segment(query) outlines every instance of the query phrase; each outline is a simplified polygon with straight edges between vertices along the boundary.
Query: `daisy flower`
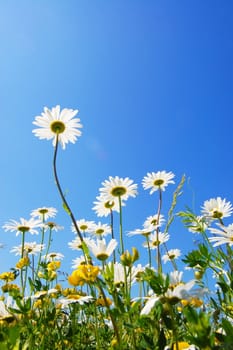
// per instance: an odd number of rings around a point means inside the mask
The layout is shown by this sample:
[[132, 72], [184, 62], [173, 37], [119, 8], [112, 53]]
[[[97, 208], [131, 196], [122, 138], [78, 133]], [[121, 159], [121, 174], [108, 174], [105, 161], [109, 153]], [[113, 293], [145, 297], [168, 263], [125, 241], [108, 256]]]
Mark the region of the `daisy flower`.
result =
[[77, 258], [72, 260], [72, 267], [73, 269], [77, 269], [79, 265], [87, 263], [86, 262], [86, 260], [84, 256], [83, 255]]
[[[81, 239], [77, 236], [78, 237], [74, 237], [76, 238], [70, 242], [68, 242], [68, 246], [73, 250], [82, 250], [82, 243]], [[83, 240], [87, 245], [87, 241], [91, 240], [92, 239], [88, 237], [89, 238], [83, 238]]]
[[57, 213], [57, 209], [56, 209], [52, 207], [41, 207], [32, 211], [31, 214], [32, 217], [39, 217], [41, 219], [46, 220], [51, 217], [55, 217]]
[[[182, 283], [178, 285], [174, 288], [173, 289], [167, 288], [169, 289], [165, 292], [164, 297], [175, 300], [179, 301], [180, 300], [186, 300], [190, 298], [190, 291], [193, 287], [195, 284], [195, 280], [192, 280], [186, 283]], [[161, 299], [160, 298], [157, 294], [153, 294], [150, 296], [143, 299], [147, 299], [147, 301], [145, 305], [141, 311], [141, 315], [145, 315], [149, 314], [152, 309], [157, 301]]]
[[167, 233], [165, 233], [159, 232], [157, 236], [157, 233], [151, 234], [149, 237], [149, 242], [147, 242], [143, 243], [143, 246], [147, 248], [148, 248], [148, 243], [150, 248], [151, 249], [155, 249], [160, 245], [168, 241], [170, 237], [171, 236]]
[[127, 233], [128, 236], [141, 235], [147, 237], [154, 231], [154, 227], [151, 226], [151, 227], [140, 229], [136, 229]]
[[126, 200], [130, 197], [135, 197], [137, 194], [137, 184], [134, 184], [132, 180], [127, 177], [125, 178], [121, 178], [117, 176], [115, 177], [111, 177], [110, 175], [109, 180], [105, 180], [102, 184], [104, 187], [100, 188], [100, 192], [101, 194], [105, 199], [107, 201], [111, 202], [117, 200], [115, 199], [121, 197], [121, 200]]
[[111, 239], [109, 243], [107, 244], [105, 240], [106, 239], [97, 239], [96, 243], [92, 240], [87, 241], [86, 243], [88, 247], [96, 258], [99, 260], [104, 261], [109, 258], [111, 254], [112, 254], [118, 243], [117, 242], [115, 239]]
[[211, 233], [216, 234], [219, 236], [210, 237], [209, 240], [211, 243], [215, 243], [212, 245], [215, 247], [224, 244], [229, 244], [231, 247], [233, 244], [233, 224], [231, 224], [226, 227], [222, 225], [219, 224], [220, 229], [212, 228], [209, 229]]
[[46, 229], [50, 229], [50, 230], [54, 231], [58, 232], [57, 231], [65, 229], [64, 228], [64, 227], [59, 225], [54, 222], [50, 221], [49, 221], [45, 223], [44, 226]]
[[126, 268], [121, 264], [117, 262], [114, 265], [114, 284], [118, 286], [122, 283], [125, 283], [125, 268], [127, 271], [127, 268]]
[[42, 298], [46, 296], [52, 295], [60, 292], [59, 291], [59, 290], [55, 288], [52, 288], [48, 290], [37, 291], [34, 295], [32, 295], [29, 297], [33, 300], [36, 300]]
[[20, 221], [13, 220], [13, 219], [8, 222], [4, 225], [3, 224], [3, 228], [6, 232], [8, 231], [12, 232], [16, 232], [16, 236], [17, 236], [21, 233], [29, 232], [32, 234], [38, 234], [38, 227], [39, 229], [42, 225], [42, 224], [41, 220], [36, 220], [33, 218], [28, 219], [30, 220], [23, 219], [25, 218], [20, 218]]
[[218, 198], [211, 198], [210, 200], [206, 200], [202, 208], [202, 212], [204, 216], [215, 219], [222, 219], [222, 218], [231, 216], [233, 210], [232, 206], [230, 202], [226, 202], [226, 199], [222, 199], [221, 197], [216, 197]]
[[[25, 242], [24, 245], [23, 250], [26, 254], [27, 255], [31, 254], [32, 255], [36, 255], [36, 254], [41, 252], [44, 248], [45, 250], [45, 245], [43, 244], [38, 244], [35, 242]], [[15, 253], [16, 257], [17, 255], [21, 255], [22, 251], [22, 245], [18, 245], [20, 246], [16, 246], [11, 249], [10, 252]]]
[[96, 197], [97, 201], [94, 201], [94, 206], [92, 209], [96, 212], [97, 216], [101, 217], [105, 216], [105, 217], [109, 215], [111, 211], [115, 211], [119, 212], [119, 200], [109, 201], [105, 199], [105, 196], [101, 195]]
[[[94, 221], [88, 221], [84, 219], [79, 219], [81, 220], [77, 220], [76, 223], [79, 229], [82, 233], [90, 232], [92, 230], [94, 223]], [[77, 233], [75, 228], [73, 223], [71, 226], [71, 228], [72, 232]]]
[[71, 295], [66, 298], [59, 299], [59, 301], [58, 301], [62, 308], [66, 308], [67, 307], [71, 304], [73, 303], [77, 303], [81, 305], [84, 305], [82, 304], [87, 303], [93, 301], [93, 297], [91, 296], [82, 296], [77, 294], [75, 295]]
[[178, 249], [173, 249], [169, 250], [166, 254], [165, 253], [162, 257], [163, 262], [165, 263], [169, 261], [177, 259], [181, 254], [181, 251]]
[[52, 253], [48, 253], [48, 254], [43, 256], [43, 257], [41, 258], [46, 259], [47, 262], [50, 262], [56, 260], [62, 260], [64, 257], [64, 255], [60, 253], [56, 252], [50, 252]]
[[143, 225], [144, 227], [145, 228], [153, 226], [154, 228], [154, 230], [159, 227], [161, 227], [161, 226], [165, 221], [164, 217], [161, 213], [159, 216], [159, 219], [157, 214], [155, 214], [155, 215], [147, 217], [147, 218], [144, 223]]
[[147, 173], [147, 175], [143, 178], [142, 183], [144, 189], [152, 189], [150, 190], [150, 194], [151, 194], [159, 189], [164, 191], [166, 186], [171, 183], [172, 184], [174, 184], [174, 181], [172, 180], [175, 176], [172, 172], [160, 171], [157, 172]]
[[111, 228], [110, 226], [106, 224], [102, 224], [101, 222], [98, 222], [98, 224], [93, 224], [93, 225], [90, 232], [92, 234], [100, 237], [105, 236], [111, 233]]
[[53, 139], [53, 147], [56, 143], [57, 134], [58, 135], [58, 139], [63, 149], [65, 149], [67, 142], [76, 143], [77, 137], [81, 136], [81, 131], [78, 129], [83, 128], [79, 118], [74, 118], [78, 112], [78, 110], [68, 109], [67, 108], [60, 110], [60, 106], [58, 105], [52, 108], [51, 110], [44, 106], [44, 111], [40, 116], [36, 116], [33, 124], [40, 127], [31, 131], [40, 139], [45, 139], [49, 140]]

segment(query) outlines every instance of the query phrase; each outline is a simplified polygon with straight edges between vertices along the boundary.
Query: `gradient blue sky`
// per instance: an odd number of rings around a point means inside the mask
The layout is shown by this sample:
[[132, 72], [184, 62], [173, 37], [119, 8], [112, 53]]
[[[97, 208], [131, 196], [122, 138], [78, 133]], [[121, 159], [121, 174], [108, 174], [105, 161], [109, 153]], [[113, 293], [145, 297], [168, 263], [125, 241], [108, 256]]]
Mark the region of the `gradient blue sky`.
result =
[[[52, 107], [58, 104], [63, 108], [79, 109], [79, 116], [83, 124], [83, 135], [75, 145], [69, 144], [66, 150], [58, 153], [58, 166], [62, 183], [77, 219], [99, 220], [91, 209], [102, 181], [110, 176], [130, 177], [140, 185], [137, 199], [130, 199], [124, 212], [124, 231], [140, 228], [146, 217], [155, 213], [157, 209], [157, 193], [151, 196], [141, 188], [141, 181], [147, 172], [162, 170], [174, 171], [177, 183], [184, 173], [188, 179], [178, 209], [184, 209], [186, 204], [198, 212], [204, 200], [219, 196], [233, 202], [232, 184], [233, 174], [232, 130], [233, 102], [233, 4], [231, 0], [217, 1], [109, 0], [72, 0], [48, 1], [10, 0], [0, 2], [0, 101], [1, 131], [0, 146], [1, 226], [10, 219], [28, 218], [31, 210], [43, 206], [52, 206], [60, 210], [56, 221], [66, 229], [54, 236], [54, 250], [65, 253], [64, 268], [69, 271], [71, 260], [78, 255], [67, 248], [67, 243], [74, 238], [67, 215], [64, 211], [54, 184], [52, 169], [53, 148], [50, 142], [38, 140], [32, 133], [34, 117], [42, 112], [44, 106]], [[1, 230], [0, 241], [6, 246], [1, 251], [1, 269], [7, 271], [17, 260], [9, 251], [11, 247], [20, 243], [19, 237]], [[170, 231], [172, 238], [168, 248], [181, 248], [184, 253], [192, 247], [192, 235], [183, 230], [178, 222]], [[162, 212], [165, 216], [175, 187], [171, 185], [164, 194], [164, 207]], [[142, 240], [139, 236], [137, 240], [128, 238], [129, 244], [141, 247]]]

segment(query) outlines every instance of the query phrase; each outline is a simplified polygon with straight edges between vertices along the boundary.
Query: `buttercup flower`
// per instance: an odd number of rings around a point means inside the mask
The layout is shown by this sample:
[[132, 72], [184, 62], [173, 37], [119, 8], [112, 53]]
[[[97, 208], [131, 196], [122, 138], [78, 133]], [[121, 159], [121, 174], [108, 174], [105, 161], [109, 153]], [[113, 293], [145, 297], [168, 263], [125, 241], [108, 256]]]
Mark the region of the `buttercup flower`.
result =
[[133, 184], [133, 180], [129, 179], [128, 177], [123, 179], [117, 176], [115, 177], [111, 177], [110, 175], [109, 180], [105, 180], [102, 184], [104, 187], [100, 188], [100, 192], [102, 197], [107, 201], [112, 202], [110, 201], [115, 201], [117, 197], [121, 197], [122, 200], [126, 200], [130, 197], [135, 197], [137, 194], [137, 184]]
[[56, 209], [52, 207], [41, 207], [32, 211], [31, 214], [32, 217], [39, 217], [40, 219], [44, 218], [42, 219], [46, 220], [51, 217], [55, 217], [57, 213], [57, 209]]
[[221, 197], [216, 197], [218, 198], [211, 198], [210, 200], [206, 200], [202, 208], [202, 212], [204, 216], [215, 219], [222, 219], [222, 218], [231, 216], [233, 210], [232, 206], [230, 202], [226, 202], [226, 199], [221, 199]]
[[97, 239], [97, 243], [92, 240], [90, 240], [86, 242], [88, 247], [96, 258], [99, 260], [104, 261], [109, 258], [110, 255], [112, 254], [118, 243], [117, 242], [115, 239], [111, 239], [107, 246], [105, 239]]
[[106, 196], [101, 195], [96, 197], [97, 201], [94, 201], [94, 206], [92, 209], [96, 212], [97, 216], [101, 217], [105, 216], [105, 217], [109, 215], [111, 210], [119, 212], [119, 204], [118, 200], [110, 201], [106, 200], [105, 197]]
[[53, 139], [53, 145], [55, 146], [57, 136], [58, 134], [58, 139], [63, 149], [65, 149], [67, 142], [75, 143], [77, 139], [81, 134], [80, 128], [82, 128], [82, 124], [80, 124], [80, 118], [74, 118], [78, 112], [78, 110], [68, 109], [67, 108], [60, 110], [60, 106], [58, 105], [50, 110], [46, 107], [40, 116], [36, 116], [33, 124], [40, 127], [31, 131], [40, 139], [45, 139], [49, 140]]
[[12, 272], [4, 272], [0, 274], [0, 280], [3, 280], [7, 282], [10, 282], [16, 279], [16, 277], [14, 273]]
[[233, 244], [233, 224], [231, 224], [226, 227], [222, 225], [219, 224], [220, 229], [215, 228], [211, 228], [209, 229], [211, 233], [216, 234], [219, 236], [210, 237], [209, 240], [211, 243], [215, 243], [212, 245], [215, 247], [224, 244], [229, 244], [231, 247]]
[[94, 283], [99, 273], [99, 267], [87, 264], [81, 264], [77, 269], [73, 271], [71, 275], [68, 277], [68, 281], [71, 285], [76, 286], [80, 285], [81, 286], [85, 284], [86, 283], [91, 284], [89, 283]]
[[20, 218], [20, 221], [12, 220], [3, 225], [3, 229], [7, 232], [8, 231], [12, 232], [16, 232], [16, 236], [17, 236], [21, 233], [29, 232], [32, 234], [38, 234], [38, 230], [36, 230], [42, 226], [42, 222], [40, 220], [36, 220], [33, 218], [28, 219], [30, 220], [25, 220], [24, 218]]
[[175, 176], [172, 172], [160, 171], [157, 172], [147, 173], [147, 175], [143, 178], [142, 183], [144, 189], [151, 189], [150, 192], [150, 194], [160, 189], [164, 191], [168, 184], [174, 184], [174, 181], [172, 180]]

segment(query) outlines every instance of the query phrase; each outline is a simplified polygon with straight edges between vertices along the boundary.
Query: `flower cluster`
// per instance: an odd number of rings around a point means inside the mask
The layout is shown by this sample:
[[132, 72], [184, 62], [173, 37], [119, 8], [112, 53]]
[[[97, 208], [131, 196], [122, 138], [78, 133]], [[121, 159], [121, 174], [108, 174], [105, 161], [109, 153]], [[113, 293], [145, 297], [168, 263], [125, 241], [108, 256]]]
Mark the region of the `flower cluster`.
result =
[[[165, 213], [163, 202], [163, 192], [175, 184], [175, 175], [170, 171], [149, 172], [143, 178], [141, 183], [143, 190], [149, 190], [150, 195], [158, 195], [157, 206], [142, 222], [142, 227], [126, 231], [124, 227], [128, 200], [137, 196], [139, 186], [131, 179], [127, 177], [111, 176], [102, 183], [92, 209], [99, 220], [76, 219], [60, 184], [56, 167], [57, 155], [59, 144], [64, 149], [69, 142], [74, 143], [81, 134], [82, 125], [79, 118], [75, 118], [78, 111], [57, 106], [50, 109], [45, 107], [41, 115], [35, 117], [33, 133], [41, 139], [51, 140], [54, 147], [53, 167], [56, 185], [64, 207], [71, 220], [70, 231], [74, 233], [74, 239], [67, 244], [77, 255], [71, 265], [73, 270], [70, 274], [61, 270], [64, 254], [52, 251], [53, 234], [63, 228], [53, 221], [57, 213], [56, 208], [43, 206], [31, 211], [29, 219], [10, 220], [2, 226], [5, 231], [15, 232], [21, 241], [19, 245], [13, 247], [10, 251], [20, 258], [17, 263], [7, 271], [0, 273], [1, 289], [2, 293], [0, 303], [0, 349], [66, 349], [70, 350], [87, 349], [102, 349], [119, 350], [142, 349], [176, 350], [231, 349], [233, 341], [233, 259], [233, 223], [229, 222], [233, 211], [232, 203], [219, 197], [206, 200], [201, 207], [200, 213], [195, 214], [191, 210], [177, 211], [177, 204], [185, 179], [184, 175], [172, 195], [170, 209]], [[176, 247], [170, 247], [172, 234], [170, 228], [176, 219], [181, 219], [190, 235], [198, 238], [198, 243], [186, 254]], [[130, 242], [134, 243], [131, 250], [124, 249]], [[139, 241], [142, 237], [141, 256], [139, 249]], [[38, 240], [27, 240], [33, 234]], [[107, 222], [98, 221], [104, 217]]]

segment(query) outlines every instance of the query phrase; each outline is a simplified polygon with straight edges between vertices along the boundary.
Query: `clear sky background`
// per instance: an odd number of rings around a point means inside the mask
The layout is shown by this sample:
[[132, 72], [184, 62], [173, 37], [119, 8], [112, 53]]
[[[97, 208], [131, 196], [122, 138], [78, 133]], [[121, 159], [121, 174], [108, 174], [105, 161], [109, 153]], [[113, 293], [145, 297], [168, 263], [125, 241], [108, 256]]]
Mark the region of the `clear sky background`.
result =
[[[58, 104], [63, 108], [79, 109], [79, 117], [83, 125], [83, 134], [75, 145], [69, 144], [65, 151], [59, 150], [58, 165], [62, 186], [67, 192], [67, 198], [77, 218], [99, 221], [91, 209], [101, 183], [110, 176], [131, 177], [139, 186], [139, 196], [129, 200], [124, 210], [124, 231], [140, 228], [146, 217], [157, 212], [157, 193], [151, 196], [142, 189], [141, 181], [147, 172], [162, 170], [175, 172], [177, 184], [182, 175], [186, 173], [187, 181], [177, 210], [183, 210], [186, 204], [197, 212], [205, 200], [219, 196], [232, 202], [233, 156], [232, 145], [233, 87], [233, 3], [229, 0], [222, 1], [104, 0], [62, 0], [58, 1], [0, 0], [0, 114], [1, 126], [0, 149], [0, 220], [1, 226], [10, 219], [29, 218], [30, 211], [44, 205], [58, 208], [57, 223], [66, 227], [54, 236], [53, 249], [65, 255], [63, 268], [70, 273], [71, 262], [78, 254], [68, 249], [67, 243], [75, 237], [70, 230], [69, 218], [63, 209], [53, 180], [52, 167], [53, 148], [51, 142], [38, 140], [32, 133], [34, 116], [41, 114], [45, 105], [50, 108]], [[8, 251], [15, 245], [20, 244], [20, 238], [13, 233], [6, 233], [0, 229], [0, 242], [5, 245], [1, 252], [1, 271], [7, 270], [15, 264], [16, 257]], [[168, 248], [181, 248], [184, 253], [193, 247], [193, 237], [177, 221], [170, 231], [172, 238], [168, 244]], [[165, 193], [162, 214], [166, 215], [175, 186], [171, 184]], [[128, 246], [137, 245], [141, 250], [142, 237], [127, 238]], [[34, 241], [36, 237], [31, 235], [30, 240]]]

